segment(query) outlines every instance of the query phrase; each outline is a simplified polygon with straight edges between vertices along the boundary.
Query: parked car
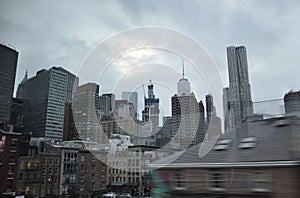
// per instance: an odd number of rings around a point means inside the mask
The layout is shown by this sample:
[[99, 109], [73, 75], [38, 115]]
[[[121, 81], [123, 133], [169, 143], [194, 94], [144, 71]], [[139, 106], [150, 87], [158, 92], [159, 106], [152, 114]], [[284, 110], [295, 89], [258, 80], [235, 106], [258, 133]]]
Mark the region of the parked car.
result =
[[124, 193], [119, 196], [121, 198], [133, 198], [131, 197], [133, 196], [128, 193]]
[[117, 198], [117, 194], [114, 192], [109, 192], [105, 194], [103, 194], [103, 197], [105, 198]]

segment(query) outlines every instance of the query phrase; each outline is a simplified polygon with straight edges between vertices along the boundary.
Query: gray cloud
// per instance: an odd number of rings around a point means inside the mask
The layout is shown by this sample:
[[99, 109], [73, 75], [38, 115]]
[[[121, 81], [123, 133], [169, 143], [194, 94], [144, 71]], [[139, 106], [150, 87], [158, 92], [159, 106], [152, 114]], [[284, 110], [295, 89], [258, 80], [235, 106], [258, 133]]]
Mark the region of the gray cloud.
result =
[[[229, 83], [228, 79], [225, 47], [229, 45], [246, 45], [248, 53], [249, 69], [254, 101], [272, 98], [280, 98], [290, 89], [300, 89], [299, 74], [298, 70], [300, 45], [298, 36], [300, 32], [300, 23], [299, 18], [300, 2], [293, 0], [284, 1], [234, 0], [219, 1], [215, 0], [195, 1], [172, 0], [156, 1], [118, 0], [114, 1], [65, 1], [61, 2], [45, 1], [2, 1], [0, 3], [0, 22], [1, 28], [0, 41], [15, 46], [20, 53], [16, 85], [21, 81], [26, 69], [29, 70], [30, 75], [34, 75], [37, 70], [55, 65], [62, 65], [72, 72], [76, 73], [87, 54], [102, 41], [114, 34], [131, 28], [145, 26], [156, 26], [167, 27], [185, 33], [202, 45], [214, 59], [218, 66], [225, 84]], [[175, 85], [177, 79], [173, 79]]]

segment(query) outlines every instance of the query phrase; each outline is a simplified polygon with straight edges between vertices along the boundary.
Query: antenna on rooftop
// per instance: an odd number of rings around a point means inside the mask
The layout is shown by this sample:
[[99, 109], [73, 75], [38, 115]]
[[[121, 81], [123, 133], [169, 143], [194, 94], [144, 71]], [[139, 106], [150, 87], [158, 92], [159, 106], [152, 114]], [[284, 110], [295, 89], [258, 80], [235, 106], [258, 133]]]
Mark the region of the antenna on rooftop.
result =
[[182, 57], [182, 76], [184, 80], [184, 59]]

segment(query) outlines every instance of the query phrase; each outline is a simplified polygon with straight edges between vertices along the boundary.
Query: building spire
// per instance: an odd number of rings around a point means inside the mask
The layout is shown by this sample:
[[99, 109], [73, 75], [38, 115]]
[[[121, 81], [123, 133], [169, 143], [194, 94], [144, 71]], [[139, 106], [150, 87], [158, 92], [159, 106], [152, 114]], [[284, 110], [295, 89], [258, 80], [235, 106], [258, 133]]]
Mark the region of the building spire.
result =
[[184, 80], [184, 59], [182, 57], [182, 77]]
[[24, 84], [27, 80], [28, 82], [28, 70], [26, 70], [25, 75], [22, 81], [21, 80], [21, 84]]

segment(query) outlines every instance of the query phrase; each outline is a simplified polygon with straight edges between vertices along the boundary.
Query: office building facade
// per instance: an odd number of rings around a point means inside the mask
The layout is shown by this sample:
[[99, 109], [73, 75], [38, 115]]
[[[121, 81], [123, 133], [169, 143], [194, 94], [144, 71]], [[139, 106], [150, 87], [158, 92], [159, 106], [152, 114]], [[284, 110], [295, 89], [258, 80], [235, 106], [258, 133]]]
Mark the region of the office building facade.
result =
[[100, 121], [99, 92], [99, 85], [92, 83], [88, 83], [78, 87], [76, 91], [74, 96], [72, 105], [73, 109], [73, 114], [76, 128], [80, 138], [83, 140], [101, 141], [100, 125]]
[[159, 107], [159, 98], [155, 98], [154, 91], [154, 86], [150, 81], [150, 84], [148, 86], [148, 98], [145, 97], [144, 104], [144, 109], [142, 112], [142, 121], [145, 123], [149, 122], [151, 126], [150, 131], [152, 131], [156, 129], [159, 125], [159, 112], [160, 114]]
[[23, 124], [25, 129], [32, 132], [33, 137], [44, 137], [47, 139], [62, 141], [63, 137], [64, 111], [65, 103], [72, 101], [72, 92], [78, 85], [78, 77], [60, 67], [53, 67], [48, 70], [41, 70], [37, 72], [37, 75], [20, 84], [17, 93], [17, 98], [22, 99], [23, 101]]
[[0, 85], [0, 124], [4, 124], [9, 122], [10, 118], [10, 110], [14, 87], [16, 71], [18, 58], [18, 53], [16, 50], [4, 45], [0, 44], [0, 74], [1, 72]]

